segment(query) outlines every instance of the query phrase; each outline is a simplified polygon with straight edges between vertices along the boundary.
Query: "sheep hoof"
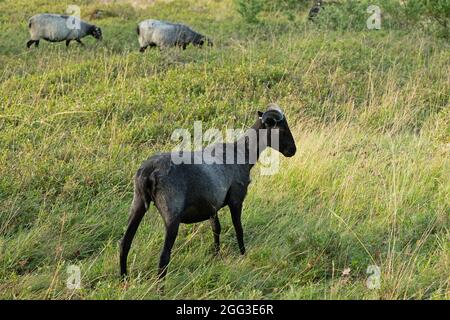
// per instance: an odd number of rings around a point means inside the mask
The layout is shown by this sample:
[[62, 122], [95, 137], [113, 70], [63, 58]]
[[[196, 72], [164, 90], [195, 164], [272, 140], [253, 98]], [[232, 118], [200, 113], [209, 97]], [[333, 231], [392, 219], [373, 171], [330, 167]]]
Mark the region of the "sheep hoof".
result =
[[221, 259], [222, 257], [220, 250], [215, 250], [213, 254], [213, 258], [216, 259]]
[[165, 291], [165, 287], [163, 282], [159, 282], [157, 286], [156, 291], [159, 295], [164, 295]]
[[129, 278], [129, 275], [126, 273], [121, 273], [120, 276], [120, 281], [126, 283], [124, 282], [128, 282]]

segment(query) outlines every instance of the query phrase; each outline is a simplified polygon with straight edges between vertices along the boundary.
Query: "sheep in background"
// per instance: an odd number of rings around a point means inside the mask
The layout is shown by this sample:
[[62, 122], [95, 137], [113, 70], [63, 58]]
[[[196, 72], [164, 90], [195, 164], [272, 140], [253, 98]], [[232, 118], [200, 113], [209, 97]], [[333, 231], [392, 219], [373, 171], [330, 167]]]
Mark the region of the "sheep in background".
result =
[[211, 47], [213, 44], [210, 39], [201, 34], [196, 32], [189, 27], [185, 25], [150, 19], [148, 19], [139, 23], [137, 29], [138, 38], [140, 46], [140, 52], [144, 52], [148, 46], [153, 47], [157, 46], [160, 48], [178, 46], [183, 48], [183, 50], [190, 44], [200, 47], [206, 43]]
[[73, 39], [82, 45], [81, 38], [90, 35], [99, 40], [102, 40], [102, 32], [100, 28], [94, 25], [88, 23], [73, 16], [53, 14], [39, 14], [30, 18], [28, 25], [31, 39], [27, 42], [27, 47], [30, 48], [33, 43], [38, 47], [40, 39], [43, 39], [50, 42], [57, 42], [66, 41], [66, 47]]
[[319, 1], [316, 1], [315, 5], [311, 8], [309, 12], [308, 19], [312, 21], [319, 13], [322, 8], [323, 4], [321, 0], [317, 0]]

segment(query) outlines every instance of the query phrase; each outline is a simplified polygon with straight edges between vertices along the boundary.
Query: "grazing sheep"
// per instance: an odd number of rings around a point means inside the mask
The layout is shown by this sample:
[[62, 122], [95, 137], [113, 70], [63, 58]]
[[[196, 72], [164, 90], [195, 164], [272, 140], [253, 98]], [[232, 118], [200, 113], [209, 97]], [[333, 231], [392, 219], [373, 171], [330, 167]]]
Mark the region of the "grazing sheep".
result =
[[54, 42], [66, 41], [66, 47], [73, 39], [82, 45], [81, 38], [90, 35], [99, 40], [102, 40], [102, 32], [100, 28], [94, 25], [88, 23], [73, 16], [53, 14], [39, 14], [30, 18], [29, 23], [30, 40], [26, 43], [28, 48], [34, 43], [37, 48], [41, 38], [47, 41]]
[[319, 0], [317, 1], [316, 1], [315, 5], [311, 8], [309, 12], [308, 19], [312, 21], [319, 13], [322, 8], [322, 2], [323, 1]]
[[[166, 233], [164, 245], [161, 253], [159, 265], [159, 279], [164, 278], [180, 223], [187, 224], [210, 220], [214, 236], [215, 253], [219, 253], [219, 237], [221, 229], [217, 213], [222, 207], [229, 206], [241, 254], [245, 254], [245, 250], [241, 220], [241, 211], [250, 181], [250, 171], [262, 152], [267, 147], [273, 147], [287, 157], [293, 156], [296, 152], [295, 142], [288, 126], [285, 116], [279, 107], [274, 104], [270, 104], [264, 113], [258, 111], [258, 118], [252, 128], [248, 130], [240, 139], [232, 143], [219, 143], [211, 145], [200, 151], [192, 152], [187, 151], [157, 154], [145, 161], [137, 172], [135, 177], [134, 196], [130, 212], [128, 226], [120, 245], [120, 267], [122, 276], [127, 275], [127, 256], [134, 236], [141, 221], [151, 202], [154, 203], [165, 223]], [[192, 164], [173, 161], [174, 157], [184, 154], [189, 159], [203, 159], [206, 150], [214, 150], [215, 157], [225, 160], [221, 163], [196, 162]], [[245, 155], [242, 161], [238, 161], [240, 155]], [[252, 133], [254, 138], [250, 140]], [[276, 143], [272, 141], [278, 139]]]
[[138, 38], [140, 46], [140, 52], [144, 52], [148, 46], [153, 47], [157, 46], [160, 48], [178, 46], [186, 49], [187, 45], [192, 44], [199, 47], [203, 46], [205, 42], [211, 47], [213, 44], [210, 39], [194, 31], [188, 26], [181, 24], [176, 24], [164, 21], [149, 19], [139, 23], [137, 29]]

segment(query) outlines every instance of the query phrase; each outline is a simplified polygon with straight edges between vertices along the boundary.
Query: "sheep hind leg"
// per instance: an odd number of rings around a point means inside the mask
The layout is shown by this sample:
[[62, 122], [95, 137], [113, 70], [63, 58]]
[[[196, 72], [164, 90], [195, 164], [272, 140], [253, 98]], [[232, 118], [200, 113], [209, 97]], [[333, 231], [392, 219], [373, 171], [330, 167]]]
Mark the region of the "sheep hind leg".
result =
[[130, 212], [129, 220], [127, 229], [123, 238], [120, 244], [120, 271], [122, 277], [126, 276], [127, 272], [127, 257], [134, 237], [138, 227], [147, 209], [144, 202], [144, 199], [140, 196], [135, 193], [135, 194]]
[[216, 256], [219, 255], [220, 249], [220, 238], [221, 228], [217, 213], [212, 217], [211, 216], [210, 221], [212, 229], [214, 236], [214, 253]]
[[65, 45], [66, 43], [66, 47], [68, 47], [71, 41], [71, 39], [67, 39], [69, 40], [66, 40]]
[[242, 207], [242, 203], [233, 203], [229, 205], [229, 206], [232, 218], [232, 221], [235, 229], [237, 240], [241, 254], [245, 254], [245, 248], [243, 236], [243, 230], [241, 220]]

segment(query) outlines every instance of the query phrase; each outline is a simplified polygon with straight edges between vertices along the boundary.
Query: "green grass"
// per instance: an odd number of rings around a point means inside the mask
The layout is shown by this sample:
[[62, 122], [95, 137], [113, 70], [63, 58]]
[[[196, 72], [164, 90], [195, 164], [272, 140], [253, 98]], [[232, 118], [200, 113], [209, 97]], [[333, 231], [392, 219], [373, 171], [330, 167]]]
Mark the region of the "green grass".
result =
[[[71, 298], [108, 299], [242, 298], [249, 299], [449, 299], [450, 265], [450, 171], [449, 78], [450, 52], [448, 43], [420, 33], [397, 30], [349, 32], [318, 30], [300, 15], [293, 22], [269, 17], [259, 26], [247, 26], [237, 14], [232, 1], [158, 2], [145, 8], [102, 4], [92, 1], [79, 1], [84, 18], [97, 7], [107, 8], [110, 16], [94, 21], [104, 29], [104, 42], [86, 39], [86, 47], [42, 42], [39, 49], [26, 50], [28, 17], [38, 12], [64, 12], [66, 4], [42, 0], [8, 0], [0, 2], [0, 298], [65, 299]], [[212, 233], [208, 223], [182, 226], [174, 248], [164, 296], [156, 292], [156, 269], [165, 227], [153, 206], [146, 215], [138, 231], [129, 256], [130, 280], [126, 285], [118, 280], [118, 242], [124, 232], [133, 191], [132, 177], [142, 161], [158, 150], [169, 150], [176, 144], [169, 138], [176, 127], [192, 129], [194, 120], [203, 120], [203, 128], [239, 128], [251, 125], [258, 109], [275, 100], [284, 108], [297, 142], [298, 152], [294, 158], [282, 159], [280, 172], [273, 176], [260, 176], [256, 166], [244, 207], [243, 220], [247, 254], [240, 257], [228, 209], [221, 212], [222, 234], [221, 258], [213, 258]], [[135, 27], [139, 20], [150, 17], [186, 22], [214, 39], [214, 48], [139, 52]], [[82, 290], [66, 289], [66, 267], [74, 263], [82, 268]], [[381, 270], [381, 287], [372, 291], [366, 287], [368, 265], [378, 265]]]

